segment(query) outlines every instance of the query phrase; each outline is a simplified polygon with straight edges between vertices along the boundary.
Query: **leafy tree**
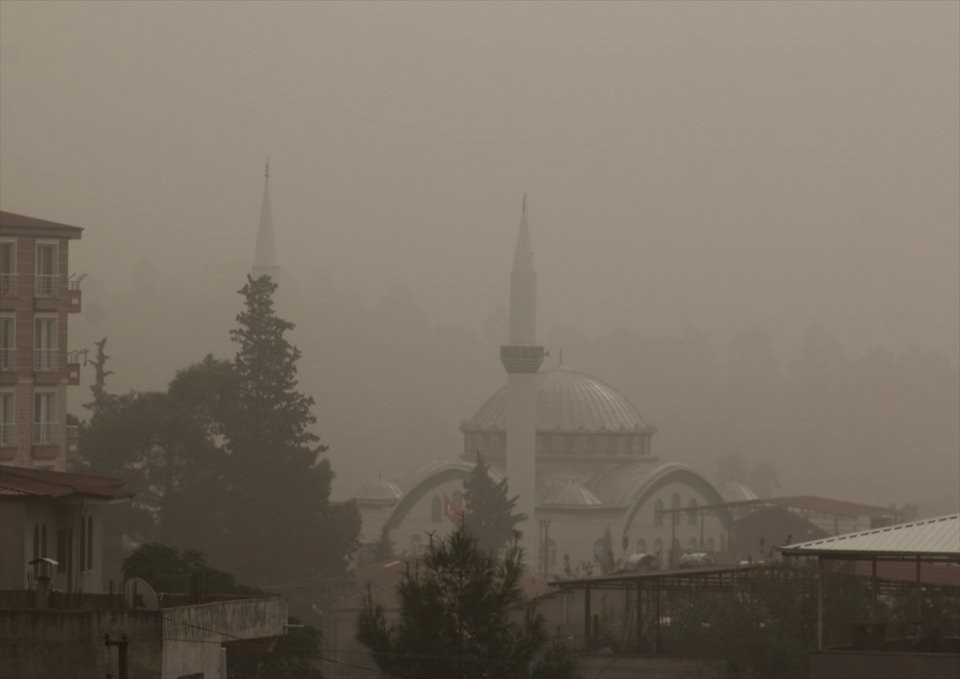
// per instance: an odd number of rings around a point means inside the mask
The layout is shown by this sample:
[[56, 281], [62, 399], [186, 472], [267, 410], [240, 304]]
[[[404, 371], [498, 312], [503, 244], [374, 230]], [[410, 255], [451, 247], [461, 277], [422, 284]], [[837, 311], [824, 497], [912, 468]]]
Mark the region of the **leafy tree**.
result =
[[[461, 525], [449, 537], [432, 539], [427, 557], [402, 576], [396, 590], [400, 601], [399, 621], [389, 624], [382, 607], [374, 605], [370, 596], [358, 620], [357, 639], [370, 650], [376, 663], [386, 677], [400, 679], [434, 679], [438, 677], [526, 679], [565, 679], [576, 675], [571, 652], [560, 643], [548, 641], [542, 617], [525, 600], [519, 583], [523, 572], [521, 549], [511, 547], [500, 557], [480, 546], [477, 539]], [[510, 612], [519, 609], [524, 612], [519, 621]]]
[[490, 477], [488, 465], [482, 455], [478, 453], [476, 465], [464, 482], [464, 500], [465, 506], [463, 520], [467, 529], [476, 539], [481, 549], [492, 551], [500, 550], [514, 539], [516, 525], [526, 519], [525, 515], [514, 511], [518, 497], [508, 498], [507, 478], [496, 482]]

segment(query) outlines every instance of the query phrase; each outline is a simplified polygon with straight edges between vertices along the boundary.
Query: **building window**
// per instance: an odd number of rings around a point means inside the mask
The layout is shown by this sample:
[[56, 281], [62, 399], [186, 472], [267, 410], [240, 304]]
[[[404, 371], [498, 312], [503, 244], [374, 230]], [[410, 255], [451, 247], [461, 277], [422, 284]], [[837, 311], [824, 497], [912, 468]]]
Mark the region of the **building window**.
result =
[[663, 541], [659, 538], [654, 541], [654, 553], [658, 558], [662, 556], [663, 552]]
[[431, 501], [431, 520], [433, 523], [437, 523], [441, 522], [442, 516], [442, 504], [440, 496], [434, 496]]
[[688, 505], [687, 520], [689, 525], [697, 525], [698, 514], [697, 510], [698, 504], [696, 499], [692, 498], [688, 501]]
[[58, 368], [58, 347], [57, 320], [56, 316], [37, 316], [34, 320], [34, 371], [56, 372]]
[[37, 392], [34, 396], [34, 424], [33, 441], [35, 445], [52, 445], [56, 443], [57, 418], [56, 411], [56, 394], [52, 392]]
[[37, 242], [36, 247], [35, 278], [35, 297], [55, 297], [59, 295], [57, 244], [53, 243]]
[[79, 561], [81, 570], [91, 571], [93, 567], [93, 523], [92, 516], [88, 515], [81, 518], [80, 524], [79, 547]]
[[706, 550], [711, 553], [715, 551], [715, 543], [714, 538], [710, 537], [706, 539]]
[[16, 363], [15, 316], [13, 314], [0, 316], [0, 371], [16, 371]]
[[654, 506], [654, 526], [663, 526], [663, 513], [664, 505], [662, 499], [657, 499]]
[[5, 447], [12, 447], [16, 446], [15, 435], [14, 402], [14, 393], [11, 391], [0, 392], [0, 446]]
[[421, 542], [419, 534], [415, 534], [411, 537], [410, 544], [411, 552], [413, 556], [417, 556], [421, 550]]
[[9, 297], [13, 297], [17, 295], [16, 260], [16, 240], [2, 240], [0, 243], [0, 296]]
[[646, 553], [647, 547], [644, 539], [639, 537], [636, 541], [635, 549], [635, 553]]

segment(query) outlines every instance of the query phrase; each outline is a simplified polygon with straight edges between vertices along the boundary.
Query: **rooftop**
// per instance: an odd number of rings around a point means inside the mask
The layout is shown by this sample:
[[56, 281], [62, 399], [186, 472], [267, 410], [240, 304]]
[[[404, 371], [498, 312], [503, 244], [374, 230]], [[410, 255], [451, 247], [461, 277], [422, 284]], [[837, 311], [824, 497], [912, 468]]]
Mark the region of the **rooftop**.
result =
[[831, 556], [839, 558], [849, 557], [933, 558], [960, 562], [960, 513], [863, 531], [850, 533], [781, 547], [782, 554], [794, 556]]
[[80, 238], [83, 230], [81, 227], [41, 219], [0, 210], [0, 228], [8, 235], [20, 230], [27, 232], [40, 231], [46, 234], [70, 238]]
[[117, 479], [98, 476], [75, 474], [45, 470], [0, 465], [0, 497], [33, 496], [57, 499], [75, 495], [104, 500], [126, 499], [132, 497], [133, 493], [123, 488], [123, 482]]

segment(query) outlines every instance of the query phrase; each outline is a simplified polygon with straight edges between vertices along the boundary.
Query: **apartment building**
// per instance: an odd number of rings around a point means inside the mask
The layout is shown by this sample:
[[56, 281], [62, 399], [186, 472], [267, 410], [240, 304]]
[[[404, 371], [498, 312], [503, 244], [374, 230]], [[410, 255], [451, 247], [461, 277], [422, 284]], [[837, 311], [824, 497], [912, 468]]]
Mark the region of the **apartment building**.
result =
[[80, 372], [79, 353], [68, 351], [68, 318], [81, 309], [80, 276], [69, 272], [69, 242], [81, 238], [82, 228], [0, 211], [0, 464], [64, 471], [77, 453], [76, 428], [66, 426], [66, 388], [79, 383]]

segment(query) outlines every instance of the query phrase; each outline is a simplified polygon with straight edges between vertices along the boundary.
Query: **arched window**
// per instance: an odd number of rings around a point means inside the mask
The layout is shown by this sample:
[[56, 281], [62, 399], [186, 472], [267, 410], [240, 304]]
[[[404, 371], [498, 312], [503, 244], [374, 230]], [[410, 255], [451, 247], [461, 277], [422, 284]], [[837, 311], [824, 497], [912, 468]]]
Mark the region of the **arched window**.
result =
[[696, 499], [690, 498], [688, 505], [687, 519], [689, 525], [697, 525], [697, 511], [698, 504]]
[[442, 504], [440, 496], [434, 496], [431, 501], [431, 519], [433, 523], [439, 523], [442, 518]]
[[414, 556], [418, 555], [421, 549], [420, 538], [419, 534], [414, 534], [410, 540], [410, 544], [411, 552]]
[[655, 526], [663, 526], [663, 511], [664, 507], [662, 499], [657, 499], [654, 506], [654, 522]]

